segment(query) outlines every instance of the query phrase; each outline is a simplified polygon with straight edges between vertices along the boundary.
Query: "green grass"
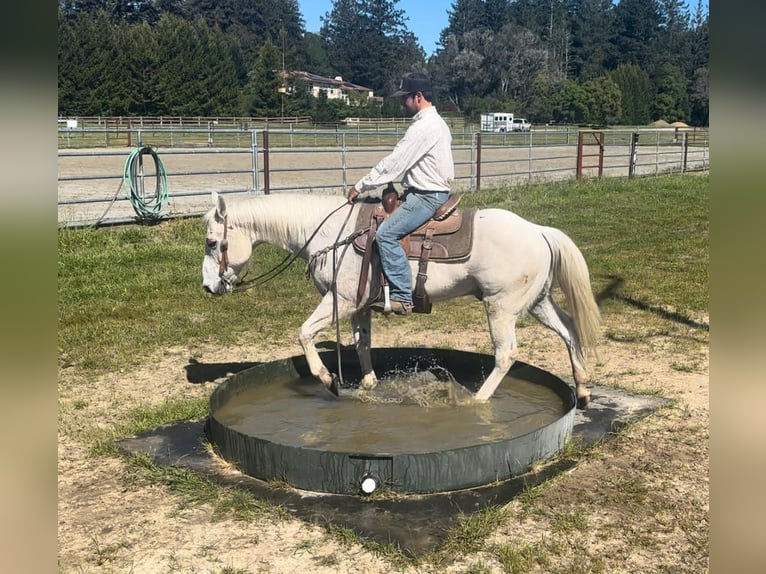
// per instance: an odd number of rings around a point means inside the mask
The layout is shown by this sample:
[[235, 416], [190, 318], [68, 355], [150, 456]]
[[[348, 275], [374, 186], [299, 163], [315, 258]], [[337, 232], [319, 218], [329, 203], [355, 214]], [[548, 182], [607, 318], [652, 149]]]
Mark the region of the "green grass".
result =
[[[259, 331], [264, 339], [283, 340], [294, 338], [298, 327], [319, 300], [319, 296], [304, 276], [300, 264], [294, 265], [276, 281], [267, 284], [250, 294], [236, 297], [213, 298], [201, 289], [201, 269], [204, 241], [201, 219], [185, 219], [150, 227], [130, 226], [121, 228], [72, 230], [59, 230], [58, 292], [60, 364], [71, 365], [93, 372], [107, 372], [140, 364], [149, 354], [165, 347], [213, 340], [219, 344], [235, 344], [242, 333]], [[269, 269], [284, 257], [276, 248], [265, 247], [258, 250], [258, 264], [254, 271]]]
[[[297, 262], [278, 278], [246, 294], [213, 298], [201, 289], [201, 266], [204, 239], [201, 221], [195, 218], [169, 221], [155, 226], [131, 226], [96, 229], [61, 229], [58, 234], [58, 332], [60, 364], [96, 373], [134, 367], [150, 354], [167, 347], [204, 345], [207, 341], [233, 345], [246, 336], [276, 342], [295, 342], [298, 328], [319, 301], [319, 296], [305, 276], [303, 265]], [[646, 309], [669, 310], [683, 317], [708, 313], [709, 177], [673, 175], [646, 179], [615, 179], [511, 187], [466, 194], [463, 206], [508, 208], [537, 223], [558, 227], [570, 235], [583, 252], [590, 267], [594, 291], [600, 296], [602, 305], [626, 304]], [[422, 315], [412, 328], [449, 330], [486, 329], [483, 307], [471, 299], [460, 299], [454, 305], [440, 306], [432, 315]], [[284, 257], [284, 252], [266, 245], [257, 249], [252, 271], [258, 273], [271, 268]]]

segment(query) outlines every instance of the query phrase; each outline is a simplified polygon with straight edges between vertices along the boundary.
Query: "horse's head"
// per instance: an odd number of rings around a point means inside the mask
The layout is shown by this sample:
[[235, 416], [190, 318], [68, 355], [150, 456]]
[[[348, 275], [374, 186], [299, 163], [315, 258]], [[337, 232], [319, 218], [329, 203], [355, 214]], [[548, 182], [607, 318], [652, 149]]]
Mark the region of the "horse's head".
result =
[[210, 294], [219, 295], [232, 291], [234, 285], [238, 280], [239, 275], [252, 254], [252, 243], [246, 235], [229, 221], [225, 201], [222, 195], [213, 191], [212, 198], [215, 206], [205, 216], [206, 237], [205, 254], [202, 267], [203, 286]]

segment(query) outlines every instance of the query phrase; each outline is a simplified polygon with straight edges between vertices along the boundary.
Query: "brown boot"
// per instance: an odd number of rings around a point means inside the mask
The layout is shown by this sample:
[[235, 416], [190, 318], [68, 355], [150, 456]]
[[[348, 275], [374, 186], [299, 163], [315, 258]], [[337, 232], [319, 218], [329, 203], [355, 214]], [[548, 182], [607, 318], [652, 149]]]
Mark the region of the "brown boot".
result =
[[[413, 305], [412, 303], [403, 302], [395, 300], [390, 301], [391, 308], [390, 312], [399, 315], [408, 315], [412, 313]], [[384, 301], [376, 301], [370, 305], [370, 308], [375, 311], [386, 313]]]

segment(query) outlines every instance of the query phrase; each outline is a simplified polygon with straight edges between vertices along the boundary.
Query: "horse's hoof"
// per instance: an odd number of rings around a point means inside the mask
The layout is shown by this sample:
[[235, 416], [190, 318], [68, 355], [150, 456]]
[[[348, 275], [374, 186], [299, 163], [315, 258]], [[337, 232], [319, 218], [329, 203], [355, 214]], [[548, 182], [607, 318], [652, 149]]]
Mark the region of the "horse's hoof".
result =
[[332, 378], [330, 385], [326, 387], [333, 395], [337, 397], [339, 396], [339, 392], [338, 377], [334, 374], [333, 373]]
[[591, 398], [589, 394], [586, 396], [578, 397], [577, 400], [577, 409], [583, 410], [587, 407], [590, 402]]
[[360, 390], [368, 391], [372, 390], [376, 387], [378, 383], [377, 379], [373, 376], [366, 375], [361, 379], [359, 386]]

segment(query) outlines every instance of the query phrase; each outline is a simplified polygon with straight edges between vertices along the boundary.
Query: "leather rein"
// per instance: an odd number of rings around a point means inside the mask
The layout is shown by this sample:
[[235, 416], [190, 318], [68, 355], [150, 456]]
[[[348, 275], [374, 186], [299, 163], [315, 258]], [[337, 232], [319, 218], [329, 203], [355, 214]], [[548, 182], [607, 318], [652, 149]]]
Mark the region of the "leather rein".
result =
[[[228, 214], [224, 215], [224, 231], [220, 246], [221, 257], [219, 263], [219, 278], [224, 282], [231, 286], [233, 292], [240, 292], [248, 290], [261, 285], [275, 278], [286, 270], [306, 249], [309, 244], [329, 218], [341, 209], [349, 205], [348, 203], [344, 203], [330, 212], [320, 223], [301, 248], [294, 254], [289, 254], [271, 269], [253, 278], [246, 281], [244, 279], [235, 285], [231, 283], [230, 276], [226, 277], [229, 266], [227, 233], [228, 227]], [[351, 209], [347, 218], [351, 215], [354, 205], [350, 204]], [[331, 247], [334, 248], [341, 244], [337, 244]], [[324, 253], [330, 249], [325, 249]]]

